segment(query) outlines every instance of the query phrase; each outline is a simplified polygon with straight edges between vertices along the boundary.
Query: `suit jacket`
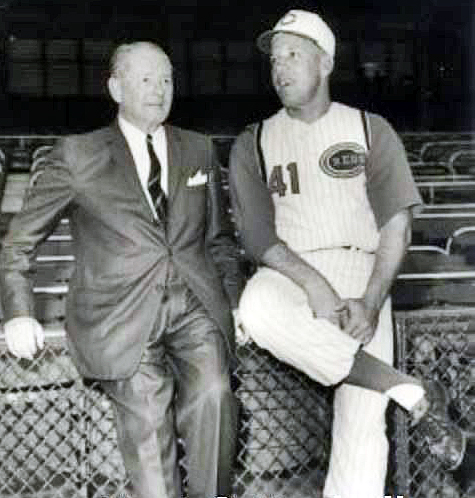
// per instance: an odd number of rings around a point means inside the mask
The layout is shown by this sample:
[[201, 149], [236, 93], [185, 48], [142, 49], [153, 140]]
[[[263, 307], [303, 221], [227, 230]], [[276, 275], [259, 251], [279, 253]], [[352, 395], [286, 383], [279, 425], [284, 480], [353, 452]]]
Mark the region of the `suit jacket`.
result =
[[[51, 232], [62, 217], [67, 215], [70, 221], [76, 265], [70, 281], [66, 317], [66, 329], [72, 357], [80, 373], [87, 377], [106, 379], [129, 377], [135, 370], [154, 324], [159, 303], [157, 286], [164, 281], [167, 264], [170, 260], [219, 326], [231, 351], [234, 347], [232, 320], [222, 281], [234, 284], [237, 273], [235, 250], [229, 223], [224, 222], [224, 210], [219, 198], [219, 168], [210, 137], [165, 125], [168, 148], [169, 182], [167, 234], [155, 220], [142, 188], [131, 153], [118, 125], [114, 125], [85, 134], [70, 136], [60, 139], [44, 164], [35, 172], [21, 212], [14, 217], [4, 240], [0, 260], [0, 281], [4, 319], [34, 314], [34, 301], [28, 276], [38, 246]], [[188, 179], [200, 171], [208, 174], [207, 184], [188, 186]]]

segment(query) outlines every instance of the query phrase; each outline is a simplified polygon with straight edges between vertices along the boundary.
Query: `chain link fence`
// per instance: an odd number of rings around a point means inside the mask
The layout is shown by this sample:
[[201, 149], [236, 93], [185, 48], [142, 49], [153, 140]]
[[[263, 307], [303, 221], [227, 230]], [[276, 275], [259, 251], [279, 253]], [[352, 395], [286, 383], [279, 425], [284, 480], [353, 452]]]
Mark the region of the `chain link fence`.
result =
[[[11, 357], [2, 341], [0, 356], [0, 439], [0, 497], [43, 498], [85, 497], [90, 498], [133, 497], [117, 446], [111, 403], [94, 383], [85, 383], [78, 375], [70, 360], [64, 335], [60, 332], [48, 332], [45, 349], [31, 362]], [[285, 366], [251, 343], [239, 348], [240, 365], [235, 374], [238, 386], [237, 390], [241, 411], [235, 483], [236, 496], [253, 498], [275, 492], [280, 496], [311, 496], [322, 484], [330, 443], [331, 411], [330, 407], [331, 391], [314, 384], [304, 375]], [[186, 483], [186, 469], [182, 459], [182, 470]]]
[[332, 413], [332, 390], [316, 384], [302, 373], [282, 363], [251, 341], [238, 349], [239, 363], [236, 374], [239, 384], [237, 393], [241, 406], [240, 428], [235, 491], [238, 497], [252, 498], [272, 496], [279, 497], [317, 497], [322, 487], [329, 456]]
[[[396, 325], [398, 338], [397, 367], [426, 379], [438, 379], [446, 388], [450, 397], [449, 412], [451, 420], [458, 425], [470, 436], [475, 436], [475, 309], [469, 308], [445, 309], [441, 308], [397, 313]], [[396, 439], [396, 479], [399, 484], [398, 493], [410, 498], [475, 498], [475, 487], [469, 487], [469, 481], [474, 479], [475, 468], [447, 472], [442, 469], [437, 459], [430, 454], [428, 444], [417, 428], [409, 429], [405, 415], [400, 410], [396, 410]]]
[[[116, 443], [111, 404], [96, 385], [84, 383], [70, 361], [64, 335], [59, 331], [49, 333], [45, 349], [33, 362], [12, 358], [2, 342], [0, 356], [0, 439], [0, 498], [133, 497]], [[276, 497], [281, 498], [320, 497], [330, 448], [332, 390], [312, 382], [303, 374], [283, 364], [251, 342], [238, 348], [239, 366], [235, 374], [241, 411], [238, 453], [234, 488], [236, 496], [244, 498]], [[475, 336], [470, 328], [475, 319], [475, 310], [429, 310], [396, 314], [399, 367], [427, 378], [438, 377], [448, 389], [451, 397], [450, 412], [452, 419], [470, 434], [475, 430], [474, 376]], [[443, 471], [416, 429], [410, 431], [403, 411], [392, 408], [396, 423], [390, 424], [392, 449], [387, 494], [416, 498], [474, 498], [475, 490], [464, 489], [465, 476]]]

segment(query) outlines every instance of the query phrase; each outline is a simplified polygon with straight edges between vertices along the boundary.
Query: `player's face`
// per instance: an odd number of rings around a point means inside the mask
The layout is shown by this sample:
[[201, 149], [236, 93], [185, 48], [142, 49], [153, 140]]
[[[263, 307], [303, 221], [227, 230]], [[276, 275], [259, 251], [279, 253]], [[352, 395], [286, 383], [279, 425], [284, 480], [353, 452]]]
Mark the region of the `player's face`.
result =
[[152, 132], [168, 117], [173, 99], [173, 83], [172, 66], [166, 54], [152, 46], [139, 46], [126, 55], [121, 68], [116, 75], [112, 77], [109, 83], [114, 100], [118, 103], [120, 115], [145, 132]]
[[277, 33], [272, 39], [270, 59], [272, 81], [275, 89], [284, 107], [291, 109], [300, 109], [313, 102], [317, 96], [321, 87], [323, 74], [322, 69], [322, 53], [313, 41], [296, 35], [285, 33]]

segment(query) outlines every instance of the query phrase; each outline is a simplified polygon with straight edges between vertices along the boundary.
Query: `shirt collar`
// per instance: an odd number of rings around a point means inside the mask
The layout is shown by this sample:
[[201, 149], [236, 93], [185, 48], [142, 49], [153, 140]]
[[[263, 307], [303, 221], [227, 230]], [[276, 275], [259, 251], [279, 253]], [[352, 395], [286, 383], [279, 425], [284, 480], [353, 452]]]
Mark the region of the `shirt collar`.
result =
[[[121, 116], [119, 114], [118, 121], [119, 127], [127, 140], [131, 140], [136, 143], [141, 142], [145, 142], [145, 138], [147, 134]], [[164, 132], [164, 128], [162, 124], [151, 134], [154, 141], [156, 141]]]

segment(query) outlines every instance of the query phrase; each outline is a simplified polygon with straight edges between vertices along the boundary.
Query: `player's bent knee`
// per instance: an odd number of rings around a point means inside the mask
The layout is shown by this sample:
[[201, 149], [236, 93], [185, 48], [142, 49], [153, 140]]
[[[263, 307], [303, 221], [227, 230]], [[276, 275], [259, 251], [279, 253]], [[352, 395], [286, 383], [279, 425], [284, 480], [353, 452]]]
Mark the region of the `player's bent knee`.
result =
[[247, 284], [240, 299], [239, 309], [240, 317], [246, 330], [252, 334], [253, 330], [263, 328], [267, 329], [272, 322], [282, 306], [279, 304], [281, 300], [278, 287], [274, 283], [271, 278], [267, 275], [256, 274]]
[[254, 330], [262, 326], [265, 319], [266, 307], [263, 301], [259, 287], [261, 286], [248, 285], [242, 294], [239, 305], [239, 315], [245, 329], [251, 333]]

